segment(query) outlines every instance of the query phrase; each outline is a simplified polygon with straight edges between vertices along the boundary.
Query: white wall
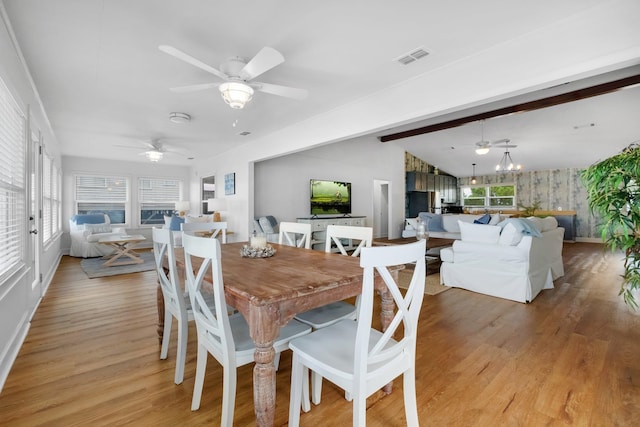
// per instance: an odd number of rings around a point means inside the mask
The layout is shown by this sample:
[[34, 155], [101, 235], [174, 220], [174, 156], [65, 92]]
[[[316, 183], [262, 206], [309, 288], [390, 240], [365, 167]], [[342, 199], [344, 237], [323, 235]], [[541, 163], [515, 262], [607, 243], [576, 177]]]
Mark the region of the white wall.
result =
[[116, 175], [129, 178], [131, 199], [129, 205], [132, 209], [125, 226], [129, 234], [141, 234], [148, 239], [145, 246], [151, 246], [151, 227], [141, 227], [136, 223], [138, 214], [134, 210], [138, 202], [138, 193], [137, 180], [141, 177], [178, 179], [183, 181], [183, 200], [191, 201], [192, 214], [199, 214], [198, 200], [190, 199], [190, 171], [188, 167], [148, 163], [116, 161], [68, 156], [62, 156], [63, 181], [62, 196], [63, 203], [62, 216], [64, 233], [61, 246], [64, 253], [68, 255], [70, 247], [69, 226], [68, 221], [71, 216], [75, 214], [74, 193], [74, 174]]
[[380, 144], [374, 137], [361, 137], [350, 140], [255, 163], [254, 195], [255, 207], [255, 216], [272, 215], [280, 221], [296, 221], [296, 217], [310, 217], [310, 179], [323, 179], [350, 182], [352, 197], [352, 216], [367, 216], [366, 226], [373, 226], [374, 180], [389, 181], [391, 190], [392, 218], [391, 237], [400, 237], [404, 214], [405, 181], [404, 174], [404, 150], [388, 144]]
[[[0, 2], [0, 77], [12, 94], [23, 113], [28, 116], [29, 136], [32, 132], [40, 135], [48, 153], [54, 160], [56, 165], [60, 166], [59, 145], [51, 130], [49, 123], [31, 79], [23, 62], [21, 54], [14, 43], [10, 26], [4, 12], [4, 7]], [[10, 277], [4, 277], [0, 284], [0, 391], [3, 386], [10, 369], [27, 334], [31, 317], [42, 295], [32, 293], [25, 267]], [[60, 259], [60, 236], [54, 236], [46, 246], [39, 251], [39, 266], [43, 279], [41, 289], [46, 290]], [[28, 235], [25, 228], [25, 240]]]

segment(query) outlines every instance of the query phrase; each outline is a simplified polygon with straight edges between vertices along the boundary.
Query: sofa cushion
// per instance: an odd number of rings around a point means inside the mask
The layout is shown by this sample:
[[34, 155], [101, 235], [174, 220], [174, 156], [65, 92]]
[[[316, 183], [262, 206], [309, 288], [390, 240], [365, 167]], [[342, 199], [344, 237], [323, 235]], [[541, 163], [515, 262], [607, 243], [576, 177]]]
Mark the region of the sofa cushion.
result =
[[552, 216], [546, 216], [548, 217], [540, 218], [536, 218], [537, 221], [534, 222], [541, 232], [549, 231], [558, 227], [558, 223], [556, 218]]
[[507, 223], [502, 230], [499, 237], [498, 244], [504, 246], [514, 246], [518, 244], [521, 240], [523, 235], [520, 231], [518, 231], [512, 223]]
[[461, 240], [468, 242], [486, 243], [497, 244], [500, 236], [501, 227], [489, 225], [468, 223], [464, 221], [458, 221], [461, 234]]
[[105, 223], [105, 214], [78, 214], [71, 217], [72, 220], [78, 225], [89, 224], [100, 224]]
[[100, 233], [109, 233], [112, 231], [110, 225], [105, 223], [98, 224], [86, 223], [83, 226], [84, 230], [88, 232], [89, 234]]
[[173, 231], [179, 231], [181, 230], [181, 226], [184, 222], [184, 218], [177, 216], [173, 216], [172, 215], [170, 224], [169, 229]]
[[473, 223], [476, 224], [481, 224], [488, 225], [491, 219], [491, 215], [487, 213], [488, 214], [485, 214], [479, 218], [474, 220]]
[[491, 218], [489, 222], [489, 225], [498, 225], [501, 220], [501, 214], [497, 213], [495, 214], [491, 214]]
[[213, 222], [213, 216], [211, 215], [195, 216], [187, 215], [185, 218], [185, 223], [206, 223]]
[[433, 213], [425, 212], [420, 212], [418, 216], [424, 223], [426, 225], [427, 231], [443, 232], [447, 230], [443, 227], [442, 219], [442, 215]]

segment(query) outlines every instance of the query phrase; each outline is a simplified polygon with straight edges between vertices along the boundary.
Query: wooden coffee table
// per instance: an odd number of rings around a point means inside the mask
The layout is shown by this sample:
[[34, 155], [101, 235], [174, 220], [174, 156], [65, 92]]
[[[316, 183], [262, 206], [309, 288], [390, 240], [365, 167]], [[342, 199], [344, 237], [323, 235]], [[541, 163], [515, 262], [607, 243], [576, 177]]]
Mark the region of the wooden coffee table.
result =
[[[106, 267], [139, 264], [145, 263], [144, 262], [139, 253], [135, 252], [131, 246], [136, 243], [146, 240], [145, 236], [139, 235], [118, 235], [101, 238], [99, 241], [100, 244], [108, 245], [113, 248], [115, 252], [102, 258], [108, 260], [102, 265]], [[124, 260], [120, 258], [125, 257]]]

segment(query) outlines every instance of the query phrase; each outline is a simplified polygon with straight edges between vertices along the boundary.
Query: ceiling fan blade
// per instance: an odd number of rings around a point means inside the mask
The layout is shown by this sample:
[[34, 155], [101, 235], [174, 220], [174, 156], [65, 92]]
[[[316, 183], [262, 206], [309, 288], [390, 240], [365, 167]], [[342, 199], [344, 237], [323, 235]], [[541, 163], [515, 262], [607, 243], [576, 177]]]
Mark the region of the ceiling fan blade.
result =
[[166, 45], [161, 45], [157, 48], [162, 51], [176, 58], [186, 62], [197, 67], [214, 75], [224, 80], [228, 80], [228, 76], [220, 71], [185, 53], [174, 47]]
[[239, 74], [240, 78], [246, 81], [250, 80], [258, 76], [276, 66], [284, 62], [284, 58], [280, 52], [270, 47], [263, 47], [242, 69]]
[[295, 88], [286, 86], [271, 84], [259, 82], [252, 82], [252, 85], [256, 90], [267, 93], [284, 97], [300, 100], [306, 99], [308, 95], [308, 91], [304, 89]]
[[183, 86], [171, 88], [169, 89], [173, 92], [180, 93], [185, 93], [198, 91], [205, 90], [217, 87], [221, 84], [219, 83], [205, 83], [203, 84], [199, 84]]

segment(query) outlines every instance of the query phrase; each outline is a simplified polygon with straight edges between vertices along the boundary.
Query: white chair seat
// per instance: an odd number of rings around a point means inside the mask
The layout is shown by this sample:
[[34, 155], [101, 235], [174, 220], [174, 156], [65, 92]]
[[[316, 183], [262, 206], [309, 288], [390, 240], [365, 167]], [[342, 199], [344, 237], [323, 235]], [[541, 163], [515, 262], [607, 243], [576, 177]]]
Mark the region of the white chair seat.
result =
[[325, 328], [339, 321], [348, 319], [355, 320], [356, 316], [356, 307], [352, 304], [342, 301], [338, 301], [296, 315], [295, 318], [301, 322], [311, 326], [315, 329]]
[[[249, 361], [253, 361], [255, 347], [253, 341], [250, 336], [250, 330], [245, 318], [239, 313], [230, 316], [229, 320], [235, 344], [238, 359], [248, 357]], [[278, 337], [274, 342], [274, 348], [277, 353], [288, 349], [288, 344], [289, 340], [308, 334], [312, 330], [309, 326], [297, 321], [293, 320], [280, 329], [280, 333]]]

